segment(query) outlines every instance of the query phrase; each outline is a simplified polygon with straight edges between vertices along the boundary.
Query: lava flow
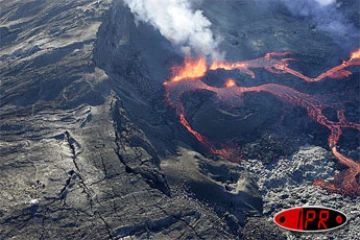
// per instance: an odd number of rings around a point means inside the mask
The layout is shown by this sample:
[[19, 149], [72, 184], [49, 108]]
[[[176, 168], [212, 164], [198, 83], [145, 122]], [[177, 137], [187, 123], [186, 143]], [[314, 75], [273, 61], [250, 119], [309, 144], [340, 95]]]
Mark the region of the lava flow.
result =
[[[183, 104], [180, 99], [184, 93], [199, 90], [206, 90], [215, 93], [219, 99], [228, 103], [237, 100], [244, 92], [268, 92], [284, 102], [299, 106], [307, 110], [309, 117], [330, 130], [330, 134], [328, 138], [328, 144], [334, 155], [339, 161], [349, 168], [344, 171], [335, 175], [334, 180], [330, 182], [326, 182], [323, 180], [315, 180], [314, 185], [319, 186], [331, 192], [340, 193], [344, 195], [360, 196], [360, 183], [356, 180], [360, 173], [360, 163], [344, 156], [337, 151], [337, 143], [342, 133], [342, 129], [349, 128], [360, 130], [360, 124], [349, 121], [345, 118], [343, 103], [323, 96], [313, 96], [279, 84], [264, 84], [259, 86], [249, 87], [245, 87], [237, 86], [235, 80], [229, 79], [225, 81], [225, 86], [221, 88], [210, 86], [203, 82], [202, 78], [207, 74], [208, 70], [215, 70], [221, 68], [227, 70], [231, 70], [236, 69], [255, 78], [255, 74], [249, 68], [263, 68], [270, 72], [279, 74], [288, 73], [300, 78], [308, 82], [314, 82], [319, 81], [327, 77], [334, 78], [340, 78], [347, 77], [352, 74], [349, 70], [345, 70], [347, 67], [360, 65], [360, 48], [353, 52], [348, 60], [314, 78], [308, 77], [297, 71], [293, 70], [288, 66], [288, 62], [295, 59], [289, 58], [280, 58], [290, 54], [289, 50], [281, 53], [277, 52], [268, 53], [263, 57], [252, 60], [234, 63], [220, 62], [214, 62], [208, 67], [203, 57], [196, 61], [186, 60], [184, 66], [175, 68], [175, 75], [168, 81], [164, 82], [166, 93], [166, 98], [169, 105], [174, 107], [182, 125], [213, 153], [218, 154], [230, 160], [240, 161], [242, 156], [238, 156], [239, 148], [233, 147], [217, 148], [214, 143], [192, 128], [186, 118]], [[337, 122], [329, 120], [321, 111], [326, 108], [332, 108], [337, 112], [338, 118]]]
[[325, 72], [314, 78], [308, 77], [304, 75], [300, 72], [289, 68], [289, 61], [293, 61], [297, 59], [291, 58], [282, 58], [278, 59], [273, 57], [283, 57], [291, 54], [291, 51], [281, 52], [275, 52], [267, 53], [264, 57], [251, 60], [233, 63], [219, 62], [213, 62], [209, 69], [214, 70], [220, 69], [231, 70], [237, 69], [241, 72], [249, 75], [253, 78], [255, 78], [255, 73], [249, 69], [254, 68], [263, 68], [272, 73], [281, 74], [288, 73], [298, 77], [308, 82], [315, 82], [320, 81], [327, 77], [332, 78], [341, 78], [350, 76], [352, 73], [349, 71], [343, 69], [352, 66], [360, 66], [360, 48], [351, 54], [349, 60], [345, 61], [341, 64]]

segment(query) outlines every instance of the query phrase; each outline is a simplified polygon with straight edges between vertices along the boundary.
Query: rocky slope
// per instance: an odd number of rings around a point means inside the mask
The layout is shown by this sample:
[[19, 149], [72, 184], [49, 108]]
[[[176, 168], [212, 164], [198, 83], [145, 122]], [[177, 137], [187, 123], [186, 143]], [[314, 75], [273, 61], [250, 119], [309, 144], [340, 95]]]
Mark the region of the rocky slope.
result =
[[320, 178], [330, 180], [334, 173], [334, 162], [329, 162], [330, 154], [324, 149], [320, 147], [310, 146], [304, 146], [297, 152], [287, 159], [281, 159], [277, 162], [270, 165], [265, 166], [256, 160], [252, 160], [244, 161], [242, 166], [247, 170], [259, 176], [258, 183], [264, 199], [264, 214], [268, 222], [271, 222], [275, 213], [293, 206], [311, 205], [312, 206], [326, 206], [346, 213], [349, 220], [349, 224], [339, 230], [322, 234], [292, 234], [286, 231], [283, 232], [287, 239], [356, 239], [360, 238], [357, 227], [360, 223], [360, 200], [357, 198], [344, 197], [337, 194], [330, 195], [325, 191], [310, 185], [313, 181]]
[[[329, 194], [310, 186], [312, 178], [332, 176], [334, 170], [325, 159], [329, 151], [318, 147], [298, 151], [290, 160], [284, 159], [270, 167], [254, 160], [245, 161], [243, 166], [210, 155], [180, 123], [173, 112], [164, 102], [164, 91], [162, 83], [169, 75], [169, 68], [175, 63], [180, 63], [182, 58], [172, 45], [150, 26], [141, 23], [137, 26], [129, 9], [119, 0], [72, 0], [56, 1], [25, 0], [23, 1], [0, 1], [0, 190], [0, 239], [247, 239], [293, 239], [296, 235], [279, 231], [269, 219], [279, 209], [303, 203], [305, 195], [297, 196], [298, 191], [309, 191], [309, 204], [317, 203], [318, 196], [331, 206], [336, 198], [344, 204], [342, 210], [349, 213], [355, 222], [333, 237], [355, 237], [359, 201]], [[261, 57], [267, 52], [291, 49], [299, 56], [303, 54], [313, 67], [312, 73], [336, 62], [344, 55], [341, 48], [320, 32], [310, 28], [308, 20], [294, 21], [291, 16], [267, 13], [260, 19], [255, 19], [256, 7], [244, 1], [223, 1], [220, 8], [213, 4], [202, 4], [204, 12], [214, 24], [214, 30], [223, 34], [224, 40], [221, 47], [228, 52], [229, 59]], [[253, 142], [245, 139], [249, 158], [259, 151], [269, 154], [268, 141], [261, 133]], [[289, 135], [292, 145], [287, 152], [292, 153], [303, 143], [312, 140], [307, 136], [298, 136], [296, 129]], [[271, 81], [282, 81], [307, 89], [306, 85], [289, 77], [277, 77], [260, 71], [256, 73]], [[223, 116], [217, 109], [207, 112], [204, 107], [194, 110], [193, 124], [201, 123], [208, 113]], [[356, 77], [339, 84], [331, 82], [326, 83], [330, 89], [343, 87], [356, 81]], [[296, 118], [299, 124], [309, 124], [309, 130], [314, 128], [301, 111]], [[275, 114], [265, 113], [271, 120], [260, 119], [259, 125], [274, 121]], [[279, 146], [285, 142], [285, 131], [272, 146]], [[261, 113], [271, 104], [267, 103], [255, 110]], [[248, 79], [243, 84], [259, 84]], [[281, 154], [275, 151], [269, 161]], [[337, 57], [328, 59], [329, 52]], [[308, 91], [315, 91], [316, 87], [309, 87]], [[321, 128], [315, 128], [315, 133], [321, 132]], [[267, 29], [270, 22], [273, 30]], [[256, 98], [250, 101], [255, 106]], [[307, 49], [311, 42], [313, 49]], [[304, 165], [304, 159], [311, 161]], [[220, 132], [215, 137], [223, 137]]]
[[[232, 164], [225, 161], [215, 162], [203, 157], [188, 146], [177, 148], [185, 139], [195, 142], [164, 109], [161, 92], [153, 99], [148, 99], [155, 90], [150, 82], [154, 76], [147, 76], [146, 66], [138, 67], [142, 60], [135, 54], [141, 50], [127, 44], [128, 58], [121, 53], [114, 55], [120, 60], [112, 59], [108, 53], [127, 43], [126, 36], [114, 46], [108, 36], [124, 29], [110, 21], [114, 19], [128, 29], [135, 31], [133, 23], [127, 26], [123, 14], [130, 16], [120, 1], [83, 1], [26, 1], [1, 3], [1, 156], [0, 239], [30, 239], [115, 239], [127, 237], [164, 239], [185, 238], [211, 239], [216, 238], [239, 238], [247, 215], [259, 215], [262, 211], [262, 199], [252, 178]], [[217, 197], [211, 199], [202, 188], [217, 191]], [[223, 172], [224, 179], [213, 179], [218, 172]], [[182, 170], [173, 167], [180, 161], [184, 161]], [[168, 164], [169, 168], [160, 169], [160, 161]], [[233, 173], [231, 180], [227, 179], [227, 172]], [[233, 190], [226, 190], [227, 185], [234, 185]], [[164, 80], [164, 75], [159, 75], [158, 82]], [[97, 55], [101, 52], [109, 62]], [[231, 210], [226, 206], [237, 203]], [[109, 64], [119, 71], [114, 73]]]

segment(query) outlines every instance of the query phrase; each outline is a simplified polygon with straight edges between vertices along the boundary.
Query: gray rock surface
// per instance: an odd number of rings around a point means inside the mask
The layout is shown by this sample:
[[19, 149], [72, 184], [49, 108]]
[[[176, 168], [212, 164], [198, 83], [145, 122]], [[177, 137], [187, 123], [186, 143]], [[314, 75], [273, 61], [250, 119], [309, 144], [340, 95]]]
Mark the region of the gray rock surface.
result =
[[[185, 239], [234, 239], [239, 238], [247, 216], [258, 215], [262, 213], [262, 198], [252, 177], [237, 166], [222, 159], [217, 162], [201, 156], [189, 147], [177, 148], [181, 141], [195, 141], [179, 124], [175, 118], [167, 115], [162, 100], [162, 92], [153, 97], [155, 90], [151, 81], [156, 78], [159, 83], [166, 79], [160, 70], [150, 72], [159, 76], [150, 75], [142, 57], [150, 48], [144, 48], [130, 13], [119, 1], [26, 1], [1, 3], [1, 60], [0, 65], [1, 87], [1, 116], [0, 239], [116, 239], [122, 238]], [[181, 170], [173, 167], [163, 169], [159, 166], [173, 161], [186, 162]], [[151, 28], [143, 27], [150, 37], [161, 39]], [[164, 75], [166, 70], [162, 61], [147, 60], [160, 66]], [[216, 195], [208, 196], [207, 188], [214, 190]], [[227, 179], [227, 172], [232, 172], [232, 179]], [[118, 37], [123, 40], [112, 43]]]
[[252, 160], [244, 161], [242, 165], [245, 169], [259, 177], [258, 183], [261, 191], [264, 197], [264, 214], [267, 218], [268, 224], [276, 225], [271, 221], [276, 213], [282, 210], [296, 206], [310, 205], [323, 206], [329, 207], [341, 211], [347, 215], [349, 222], [346, 226], [335, 231], [321, 234], [298, 234], [283, 230], [283, 234], [287, 236], [287, 239], [354, 239], [360, 238], [358, 227], [360, 223], [360, 202], [358, 198], [344, 197], [337, 194], [330, 194], [320, 188], [312, 186], [313, 181], [317, 179], [323, 179], [330, 180], [334, 173], [333, 161], [329, 161], [330, 153], [321, 147], [315, 146], [307, 146], [302, 148], [287, 159], [281, 159], [277, 162], [267, 167], [257, 160]]
[[[301, 150], [290, 160], [281, 160], [269, 169], [254, 160], [245, 161], [242, 166], [209, 155], [190, 133], [180, 125], [174, 113], [165, 106], [162, 82], [169, 77], [168, 69], [174, 64], [182, 61], [178, 51], [152, 27], [141, 23], [136, 27], [133, 16], [120, 0], [56, 0], [0, 1], [0, 239], [241, 239], [253, 239], [258, 236], [268, 236], [270, 240], [279, 233], [269, 219], [279, 209], [303, 203], [304, 198], [309, 204], [320, 203], [338, 208], [349, 214], [354, 223], [358, 223], [358, 201], [326, 193], [309, 185], [313, 179], [332, 176], [334, 171], [327, 158], [327, 151], [319, 147]], [[225, 37], [220, 48], [227, 50], [229, 61], [263, 56], [266, 52], [292, 49], [295, 54], [306, 56], [310, 67], [309, 73], [314, 75], [326, 65], [334, 65], [339, 59], [334, 57], [329, 60], [327, 55], [342, 56], [343, 50], [322, 33], [309, 28], [310, 20], [295, 20], [289, 15], [269, 13], [263, 14], [261, 19], [257, 19], [258, 8], [250, 1], [216, 1], [216, 4], [199, 3], [213, 24], [214, 31]], [[243, 80], [246, 85], [280, 80], [259, 70], [255, 72], [260, 76], [257, 81]], [[349, 225], [334, 236], [357, 238], [355, 225]], [[271, 104], [267, 103], [256, 110], [262, 116], [257, 126], [265, 122], [266, 112], [261, 112]], [[281, 81], [295, 84], [299, 81], [283, 75]], [[281, 233], [289, 239], [296, 237], [288, 233]], [[264, 225], [255, 232], [251, 228]], [[198, 119], [206, 117], [199, 111]]]
[[212, 139], [229, 139], [238, 137], [244, 134], [253, 134], [257, 132], [262, 132], [268, 126], [279, 120], [279, 115], [281, 115], [281, 104], [275, 97], [270, 94], [257, 93], [253, 94], [245, 94], [241, 100], [239, 106], [235, 108], [219, 101], [213, 100], [217, 97], [210, 97], [197, 100], [194, 96], [195, 94], [199, 95], [199, 93], [195, 93], [187, 97], [183, 97], [183, 102], [186, 102], [186, 115], [194, 129], [202, 133], [206, 136]]

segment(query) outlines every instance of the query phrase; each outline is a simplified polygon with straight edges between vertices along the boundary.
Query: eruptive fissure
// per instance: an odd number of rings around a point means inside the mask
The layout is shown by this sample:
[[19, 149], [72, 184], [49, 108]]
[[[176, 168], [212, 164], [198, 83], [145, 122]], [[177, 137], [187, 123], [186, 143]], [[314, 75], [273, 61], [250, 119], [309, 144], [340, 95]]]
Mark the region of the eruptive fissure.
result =
[[[268, 53], [263, 57], [250, 60], [233, 63], [223, 62], [214, 62], [208, 66], [203, 56], [197, 60], [186, 59], [184, 65], [173, 69], [173, 75], [169, 80], [164, 82], [167, 102], [170, 106], [174, 107], [176, 112], [180, 119], [180, 123], [203, 144], [208, 148], [211, 153], [220, 155], [227, 159], [234, 161], [240, 161], [241, 159], [237, 146], [221, 148], [197, 131], [193, 129], [186, 118], [183, 104], [180, 97], [186, 92], [201, 90], [206, 90], [215, 93], [219, 100], [231, 105], [235, 105], [244, 92], [267, 92], [275, 96], [282, 101], [306, 109], [309, 117], [318, 123], [326, 127], [330, 130], [330, 134], [328, 138], [328, 144], [334, 155], [340, 162], [348, 167], [347, 169], [334, 176], [334, 181], [328, 182], [320, 179], [315, 181], [314, 185], [319, 186], [331, 192], [339, 193], [345, 195], [356, 196], [360, 196], [360, 185], [357, 181], [357, 177], [360, 173], [360, 163], [339, 153], [336, 145], [342, 133], [343, 129], [348, 128], [360, 130], [360, 124], [353, 122], [347, 120], [344, 113], [344, 102], [339, 101], [323, 96], [310, 95], [296, 90], [290, 87], [278, 84], [271, 83], [250, 87], [239, 87], [233, 79], [226, 79], [224, 87], [217, 87], [211, 86], [202, 81], [209, 70], [215, 70], [219, 69], [230, 70], [238, 70], [255, 78], [255, 73], [249, 69], [262, 68], [272, 73], [281, 74], [291, 74], [308, 82], [317, 82], [322, 80], [327, 77], [332, 78], [342, 78], [350, 76], [352, 72], [346, 68], [353, 66], [360, 66], [360, 48], [350, 54], [350, 59], [344, 61], [339, 65], [328, 70], [316, 77], [309, 77], [289, 67], [289, 62], [296, 59], [285, 57], [292, 53], [290, 51], [282, 52], [274, 52]], [[326, 108], [332, 108], [337, 112], [338, 122], [329, 120], [322, 112]]]

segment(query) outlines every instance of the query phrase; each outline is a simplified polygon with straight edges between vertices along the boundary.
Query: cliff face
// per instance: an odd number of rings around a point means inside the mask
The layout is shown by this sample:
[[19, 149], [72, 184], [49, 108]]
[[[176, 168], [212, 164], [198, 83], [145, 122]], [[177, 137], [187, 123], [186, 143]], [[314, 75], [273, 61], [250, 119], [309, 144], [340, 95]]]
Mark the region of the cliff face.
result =
[[[149, 27], [137, 28], [129, 11], [118, 1], [85, 1], [26, 1], [2, 3], [1, 12], [1, 157], [0, 238], [35, 239], [68, 239], [73, 238], [100, 239], [132, 236], [140, 238], [172, 239], [177, 238], [238, 238], [245, 221], [245, 214], [258, 215], [262, 214], [262, 201], [255, 182], [236, 165], [223, 161], [213, 161], [192, 150], [190, 145], [196, 142], [177, 122], [175, 116], [168, 111], [163, 103], [162, 81], [166, 79], [168, 69], [164, 65], [169, 53], [164, 50], [169, 44]], [[227, 192], [226, 186], [240, 184], [240, 179], [247, 185]], [[234, 206], [230, 209], [226, 208], [230, 204]], [[220, 174], [220, 179], [213, 177]]]
[[[142, 23], [136, 24], [130, 10], [119, 0], [77, 0], [55, 1], [26, 0], [2, 2], [0, 10], [0, 155], [0, 239], [108, 239], [131, 238], [148, 239], [257, 239], [279, 239], [286, 236], [274, 227], [269, 219], [280, 207], [275, 204], [282, 195], [272, 193], [281, 191], [275, 181], [285, 181], [275, 169], [253, 168], [251, 164], [242, 166], [212, 155], [180, 124], [173, 110], [165, 104], [163, 83], [169, 76], [169, 68], [183, 60], [179, 51], [150, 26]], [[204, 12], [214, 24], [213, 28], [225, 38], [220, 47], [227, 51], [229, 59], [252, 58], [273, 51], [293, 50], [299, 56], [305, 56], [309, 63], [299, 63], [300, 67], [308, 68], [309, 74], [314, 75], [328, 65], [332, 65], [343, 57], [342, 49], [333, 43], [329, 37], [311, 28], [308, 20], [295, 21], [287, 14], [266, 13], [262, 19], [255, 19], [256, 5], [241, 1], [224, 1], [218, 4], [201, 4]], [[250, 97], [246, 110], [235, 117], [220, 105], [210, 108], [211, 97], [207, 96], [200, 100], [192, 96], [185, 96], [192, 123], [210, 137], [220, 139], [232, 134], [239, 128], [255, 130], [255, 134], [244, 131], [244, 157], [255, 158], [260, 153], [269, 157], [265, 162], [284, 154], [291, 154], [310, 139], [307, 135], [297, 135], [306, 126], [315, 133], [322, 133], [324, 129], [314, 127], [303, 112], [298, 112], [287, 122], [297, 123], [293, 130], [268, 134], [267, 125], [276, 123], [282, 108], [271, 96]], [[212, 117], [222, 119], [227, 116], [234, 127], [224, 137], [224, 131], [208, 131], [218, 126], [216, 122], [201, 123]], [[309, 87], [287, 76], [285, 82], [313, 92], [316, 87]], [[313, 179], [323, 175], [322, 166], [314, 164], [317, 170], [309, 168], [300, 169], [305, 176], [307, 171], [315, 172]], [[279, 78], [259, 71], [261, 78], [277, 82]], [[245, 85], [259, 84], [248, 77], [243, 76]], [[348, 86], [329, 82], [328, 89]], [[240, 121], [243, 117], [251, 114], [253, 121]], [[226, 123], [219, 121], [219, 128], [228, 129]], [[276, 173], [272, 181], [266, 181], [267, 176]], [[330, 52], [334, 58], [325, 61]], [[356, 82], [356, 76], [347, 83]], [[347, 8], [344, 13], [354, 13]], [[346, 205], [355, 203], [348, 199]], [[297, 202], [305, 197], [297, 196]], [[356, 231], [351, 227], [349, 233]]]

